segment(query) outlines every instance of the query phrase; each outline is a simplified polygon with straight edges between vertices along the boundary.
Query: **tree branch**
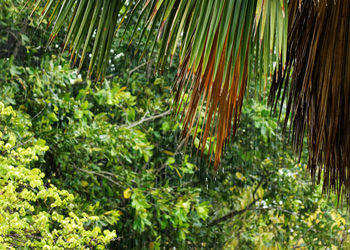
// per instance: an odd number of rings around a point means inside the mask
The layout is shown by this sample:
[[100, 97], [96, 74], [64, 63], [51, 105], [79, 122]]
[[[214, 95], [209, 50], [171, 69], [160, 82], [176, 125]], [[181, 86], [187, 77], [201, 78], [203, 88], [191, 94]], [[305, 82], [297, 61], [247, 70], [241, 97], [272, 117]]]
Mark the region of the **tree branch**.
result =
[[143, 123], [147, 122], [151, 120], [153, 120], [166, 116], [171, 113], [171, 110], [168, 110], [160, 114], [145, 118], [143, 118], [140, 120], [129, 125], [125, 124], [120, 126], [117, 126], [116, 129], [124, 128], [129, 129], [137, 126]]
[[[115, 175], [111, 174], [113, 173], [109, 173], [107, 174], [111, 175], [109, 176], [108, 176], [99, 172], [91, 171], [93, 170], [88, 170], [76, 167], [73, 167], [79, 171], [84, 172], [90, 174], [96, 175], [106, 179], [107, 180], [114, 184], [118, 186], [122, 186], [121, 184], [112, 179], [110, 176], [115, 176]], [[105, 173], [106, 173], [108, 172], [102, 171]]]
[[20, 32], [18, 32], [17, 41], [12, 54], [13, 58], [16, 59], [19, 49], [22, 44], [22, 42], [20, 36], [20, 35], [25, 33], [27, 28], [28, 23], [28, 19], [25, 19], [23, 22], [23, 24], [21, 28]]
[[256, 187], [255, 188], [253, 192], [253, 201], [247, 205], [244, 209], [232, 211], [224, 216], [214, 220], [208, 225], [209, 227], [214, 226], [228, 219], [232, 218], [237, 215], [241, 214], [249, 210], [252, 210], [253, 205], [260, 199], [262, 198], [260, 197], [256, 197], [255, 199], [255, 195], [259, 187], [261, 186], [265, 179], [265, 176], [263, 176]]
[[228, 219], [232, 218], [237, 215], [241, 214], [249, 210], [251, 210], [251, 207], [255, 204], [258, 199], [254, 199], [247, 207], [241, 210], [236, 210], [231, 212], [220, 218], [214, 220], [208, 225], [209, 227], [214, 226]]
[[146, 62], [144, 63], [139, 65], [133, 69], [129, 71], [129, 75], [130, 75], [137, 70], [142, 67], [146, 65], [147, 65], [148, 62]]
[[[146, 63], [143, 63], [130, 70], [128, 73], [129, 73], [129, 76], [134, 72], [141, 68], [142, 67], [146, 65], [147, 65], [148, 62], [144, 62]], [[115, 73], [117, 74], [112, 74], [108, 76], [105, 77], [105, 79], [112, 79], [118, 75], [120, 73]]]

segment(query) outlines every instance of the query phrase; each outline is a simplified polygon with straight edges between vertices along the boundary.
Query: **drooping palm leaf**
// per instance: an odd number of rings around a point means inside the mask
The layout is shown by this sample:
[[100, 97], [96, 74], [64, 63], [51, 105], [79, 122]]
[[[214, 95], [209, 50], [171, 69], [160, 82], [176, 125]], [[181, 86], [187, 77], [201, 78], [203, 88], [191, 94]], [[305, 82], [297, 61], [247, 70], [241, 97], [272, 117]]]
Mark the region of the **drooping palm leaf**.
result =
[[[89, 76], [96, 70], [96, 79], [101, 79], [107, 66], [111, 47], [118, 21], [119, 13], [124, 4], [124, 0], [63, 0], [47, 0], [42, 12], [42, 19], [48, 16], [49, 24], [52, 24], [52, 31], [50, 41], [51, 43], [63, 26], [70, 20], [65, 39], [64, 50], [68, 47], [71, 54], [71, 60], [74, 64], [81, 53], [79, 65], [80, 69], [88, 51], [89, 44], [93, 39], [94, 43], [91, 53], [89, 68]], [[42, 0], [36, 0], [34, 3], [34, 10], [39, 7]]]
[[[294, 0], [289, 3], [289, 22], [288, 49], [286, 68], [275, 75], [271, 89], [270, 102], [276, 104], [282, 94], [282, 101], [288, 96], [286, 121], [290, 116], [292, 120], [292, 134], [293, 144], [296, 149], [301, 151], [303, 144], [304, 132], [307, 131], [309, 158], [308, 166], [314, 179], [320, 180], [323, 173], [324, 191], [335, 191], [339, 194], [346, 194], [349, 202], [350, 178], [350, 79], [350, 0], [336, 1], [322, 0], [324, 1]], [[288, 80], [290, 74], [292, 79], [290, 85]]]
[[[159, 51], [158, 60], [158, 67], [163, 67], [169, 57], [173, 57], [177, 47], [180, 46], [180, 64], [174, 86], [175, 94], [175, 106], [179, 109], [183, 103], [187, 107], [182, 115], [183, 125], [183, 135], [187, 140], [194, 129], [194, 137], [198, 130], [198, 119], [201, 109], [205, 109], [205, 120], [201, 130], [201, 151], [204, 152], [205, 142], [216, 135], [215, 145], [211, 139], [210, 152], [214, 152], [215, 147], [215, 167], [219, 164], [223, 148], [230, 136], [234, 136], [239, 119], [248, 77], [254, 70], [252, 57], [261, 62], [260, 78], [256, 81], [267, 80], [273, 70], [272, 63], [280, 58], [285, 61], [286, 57], [284, 51], [286, 51], [287, 35], [286, 1], [227, 1], [210, 0], [206, 1], [160, 1], [154, 0], [157, 8], [150, 12], [153, 13], [161, 11], [165, 17], [161, 21], [160, 29], [164, 38]], [[193, 93], [188, 100], [184, 99], [186, 93]], [[154, 22], [152, 15], [150, 20]]]
[[[185, 0], [140, 0], [135, 3], [133, 10], [141, 9], [139, 22], [146, 16], [146, 26], [141, 34], [147, 34], [146, 29], [157, 32], [162, 41], [158, 54], [158, 60], [157, 67], [162, 68], [167, 63], [167, 59], [174, 56], [176, 50], [179, 46], [180, 64], [174, 85], [175, 99], [177, 109], [185, 102], [186, 112], [182, 115], [183, 123], [183, 136], [188, 139], [192, 130], [198, 131], [198, 117], [201, 110], [205, 109], [205, 119], [201, 132], [201, 149], [203, 154], [206, 141], [216, 135], [215, 146], [212, 139], [209, 152], [213, 153], [215, 147], [215, 167], [218, 166], [224, 145], [235, 132], [237, 128], [245, 91], [249, 77], [255, 72], [260, 77], [255, 77], [258, 82], [262, 80], [266, 83], [268, 78], [273, 70], [272, 63], [281, 58], [283, 64], [286, 59], [285, 53], [287, 42], [287, 0]], [[99, 0], [95, 1], [83, 0], [46, 0], [43, 16], [49, 16], [49, 21], [54, 23], [53, 27], [52, 38], [56, 36], [59, 30], [67, 19], [71, 19], [68, 29], [65, 46], [69, 46], [73, 62], [81, 52], [80, 66], [84, 59], [90, 39], [94, 42], [89, 69], [90, 75], [95, 68], [99, 79], [107, 65], [109, 52], [117, 24], [119, 10], [125, 1], [118, 0]], [[184, 93], [192, 93], [189, 100], [184, 99]], [[48, 9], [55, 5], [50, 15]], [[252, 62], [258, 62], [255, 66]], [[147, 39], [149, 43], [150, 34]]]

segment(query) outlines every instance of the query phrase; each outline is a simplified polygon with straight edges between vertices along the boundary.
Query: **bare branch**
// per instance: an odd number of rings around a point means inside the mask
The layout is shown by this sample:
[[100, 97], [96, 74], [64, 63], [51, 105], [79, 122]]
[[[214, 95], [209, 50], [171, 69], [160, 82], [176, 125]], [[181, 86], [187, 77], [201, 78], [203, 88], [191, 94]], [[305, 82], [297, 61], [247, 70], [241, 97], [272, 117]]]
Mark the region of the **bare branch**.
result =
[[94, 171], [90, 170], [82, 169], [83, 168], [73, 167], [79, 171], [94, 175], [100, 176], [100, 177], [104, 178], [114, 184], [118, 186], [121, 186], [121, 184], [111, 178], [112, 177], [109, 177], [114, 175], [112, 173], [107, 173], [110, 175], [110, 176], [104, 175], [106, 174], [102, 174], [108, 172], [104, 171], [103, 172], [103, 173], [99, 172]]
[[252, 208], [255, 203], [260, 199], [263, 197], [256, 197], [255, 199], [255, 195], [259, 187], [261, 186], [265, 179], [265, 176], [263, 176], [261, 180], [260, 180], [258, 184], [255, 188], [253, 192], [253, 198], [252, 202], [248, 204], [245, 208], [240, 210], [236, 210], [232, 211], [224, 216], [214, 220], [208, 225], [209, 227], [212, 226], [216, 225], [220, 223], [237, 215], [243, 214], [245, 212], [249, 210], [258, 210]]
[[125, 124], [120, 126], [117, 126], [116, 129], [124, 128], [129, 129], [137, 126], [143, 123], [147, 122], [151, 120], [153, 120], [164, 117], [171, 113], [171, 110], [168, 110], [160, 114], [145, 118], [143, 118], [140, 120], [129, 125]]
[[[143, 63], [130, 70], [128, 73], [129, 73], [129, 76], [134, 72], [136, 71], [142, 67], [146, 65], [147, 65], [148, 62], [144, 62], [146, 63]], [[115, 73], [117, 74], [113, 74], [105, 77], [105, 79], [112, 79], [118, 75], [120, 73]]]
[[133, 69], [129, 71], [129, 75], [130, 75], [137, 70], [142, 67], [146, 65], [147, 65], [148, 62], [146, 62], [144, 63], [139, 65]]
[[258, 199], [254, 199], [247, 207], [241, 210], [238, 210], [232, 211], [224, 216], [220, 218], [214, 220], [207, 226], [214, 226], [224, 221], [234, 217], [234, 216], [242, 214], [247, 211], [252, 209], [250, 208], [255, 204]]

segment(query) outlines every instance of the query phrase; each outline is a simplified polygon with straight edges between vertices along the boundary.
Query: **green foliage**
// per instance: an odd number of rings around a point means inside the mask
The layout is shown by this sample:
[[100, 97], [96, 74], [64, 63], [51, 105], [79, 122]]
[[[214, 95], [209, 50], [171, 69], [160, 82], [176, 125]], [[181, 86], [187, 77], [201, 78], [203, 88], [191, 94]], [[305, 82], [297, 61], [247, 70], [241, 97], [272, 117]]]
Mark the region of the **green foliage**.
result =
[[48, 148], [43, 139], [37, 139], [28, 131], [32, 125], [28, 115], [13, 110], [11, 106], [6, 106], [0, 102], [0, 174], [0, 245], [4, 248], [30, 247], [35, 248], [67, 248], [74, 249], [84, 247], [102, 247], [116, 237], [115, 233], [108, 230], [103, 231], [95, 224], [100, 218], [83, 213], [80, 215], [76, 205], [74, 196], [65, 190], [61, 190], [49, 183], [44, 183], [44, 174], [37, 168], [30, 168], [31, 164], [39, 158]]
[[[9, 80], [5, 85], [3, 95], [9, 103], [15, 104], [32, 117], [33, 133], [45, 139], [49, 148], [35, 165], [43, 170], [52, 183], [78, 194], [79, 209], [98, 215], [101, 219], [96, 223], [101, 227], [110, 227], [118, 230], [118, 237], [123, 238], [122, 247], [138, 238], [141, 246], [152, 241], [156, 244], [171, 244], [175, 241], [183, 242], [191, 233], [194, 224], [198, 230], [208, 216], [210, 204], [200, 199], [200, 189], [180, 186], [178, 177], [192, 173], [195, 166], [188, 161], [188, 155], [182, 164], [175, 163], [174, 155], [171, 151], [159, 152], [164, 157], [153, 158], [154, 144], [149, 143], [151, 138], [154, 142], [160, 138], [159, 131], [149, 128], [148, 135], [132, 123], [150, 113], [148, 103], [137, 99], [119, 83], [119, 78], [106, 82], [101, 86], [95, 86], [78, 78], [75, 70], [70, 70], [67, 64], [46, 59], [41, 69], [14, 66], [27, 81], [25, 91], [20, 91], [21, 85]], [[161, 175], [168, 165], [177, 170], [172, 178]], [[135, 87], [130, 91], [137, 93], [140, 82], [133, 80], [130, 85]], [[156, 103], [163, 103], [159, 99], [166, 95], [160, 95], [155, 101], [150, 103], [150, 109]], [[172, 121], [168, 120], [168, 126], [172, 128]], [[161, 111], [165, 105], [157, 108]], [[163, 168], [160, 173], [157, 167]], [[154, 79], [161, 82], [164, 80]]]
[[[243, 111], [235, 143], [227, 147], [218, 173], [213, 171], [204, 157], [200, 163], [197, 154], [200, 138], [192, 133], [193, 147], [188, 145], [186, 150], [178, 148], [181, 125], [177, 122], [179, 117], [167, 116], [170, 103], [170, 84], [176, 68], [165, 69], [164, 76], [154, 76], [154, 59], [147, 65], [134, 43], [127, 43], [133, 34], [122, 25], [120, 30], [125, 33], [125, 41], [120, 42], [121, 34], [117, 34], [117, 42], [112, 45], [110, 66], [104, 84], [89, 82], [86, 78], [86, 64], [80, 73], [70, 67], [67, 61], [52, 51], [39, 49], [48, 40], [48, 33], [43, 32], [42, 38], [31, 34], [34, 23], [22, 30], [22, 18], [29, 15], [20, 12], [17, 1], [6, 1], [5, 9], [0, 24], [20, 36], [25, 35], [29, 40], [19, 44], [19, 54], [11, 57], [13, 48], [4, 40], [0, 42], [2, 50], [11, 52], [0, 57], [0, 131], [0, 243], [5, 247], [20, 248], [25, 246], [35, 248], [103, 248], [118, 249], [203, 248], [282, 249], [297, 248], [348, 247], [348, 216], [342, 208], [334, 209], [335, 196], [328, 200], [323, 198], [320, 186], [312, 186], [306, 177], [304, 153], [299, 164], [289, 147], [284, 146], [284, 138], [279, 138], [280, 130], [277, 120], [260, 100], [248, 99]], [[8, 38], [12, 36], [6, 31], [0, 30], [1, 34]], [[204, 112], [200, 112], [200, 126], [204, 119]], [[134, 35], [139, 36], [141, 31], [136, 29]], [[63, 35], [59, 33], [57, 39], [63, 39]], [[207, 142], [205, 153], [210, 150]], [[174, 59], [175, 66], [179, 63]]]

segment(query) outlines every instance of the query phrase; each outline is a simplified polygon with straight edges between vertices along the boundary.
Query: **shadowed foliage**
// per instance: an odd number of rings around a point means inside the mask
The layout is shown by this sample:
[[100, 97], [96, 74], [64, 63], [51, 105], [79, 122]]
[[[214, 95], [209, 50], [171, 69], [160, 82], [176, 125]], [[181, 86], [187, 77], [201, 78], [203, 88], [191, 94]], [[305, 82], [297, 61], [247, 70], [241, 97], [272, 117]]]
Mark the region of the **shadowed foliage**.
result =
[[[323, 0], [319, 1], [291, 0], [220, 1], [214, 0], [158, 0], [120, 1], [99, 0], [95, 1], [81, 0], [49, 0], [45, 1], [37, 0], [34, 8], [42, 8], [42, 17], [48, 17], [53, 26], [52, 40], [68, 19], [70, 19], [64, 48], [69, 46], [73, 62], [80, 58], [80, 68], [87, 53], [91, 56], [89, 70], [91, 77], [95, 70], [95, 79], [103, 79], [104, 70], [108, 63], [111, 43], [119, 24], [126, 18], [128, 27], [136, 13], [140, 13], [135, 29], [142, 27], [141, 37], [147, 37], [145, 47], [151, 42], [152, 34], [156, 33], [161, 41], [158, 48], [157, 68], [161, 70], [179, 47], [180, 63], [173, 88], [175, 95], [175, 110], [181, 113], [183, 124], [183, 136], [187, 141], [191, 134], [200, 133], [201, 140], [200, 149], [203, 155], [206, 142], [210, 142], [209, 151], [210, 159], [215, 154], [215, 167], [218, 167], [224, 146], [235, 134], [238, 124], [245, 91], [247, 84], [253, 81], [266, 87], [268, 81], [273, 80], [269, 101], [276, 107], [280, 98], [282, 111], [284, 99], [288, 98], [286, 111], [285, 126], [289, 118], [293, 119], [292, 134], [294, 147], [301, 151], [303, 143], [304, 131], [308, 133], [309, 165], [312, 176], [320, 179], [323, 172], [325, 190], [336, 190], [339, 194], [349, 189], [350, 181], [349, 160], [350, 150], [348, 122], [349, 122], [350, 70], [347, 66], [350, 59], [349, 40], [349, 1]], [[201, 111], [205, 112], [203, 126], [198, 125]], [[151, 57], [158, 42], [153, 40]], [[45, 7], [41, 7], [40, 2], [46, 2]], [[184, 112], [179, 109], [185, 105]]]

